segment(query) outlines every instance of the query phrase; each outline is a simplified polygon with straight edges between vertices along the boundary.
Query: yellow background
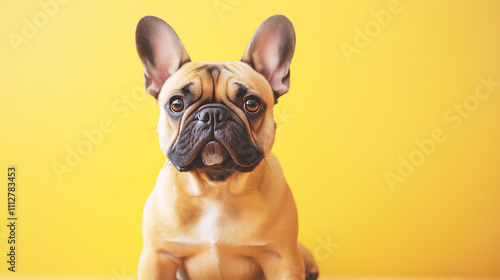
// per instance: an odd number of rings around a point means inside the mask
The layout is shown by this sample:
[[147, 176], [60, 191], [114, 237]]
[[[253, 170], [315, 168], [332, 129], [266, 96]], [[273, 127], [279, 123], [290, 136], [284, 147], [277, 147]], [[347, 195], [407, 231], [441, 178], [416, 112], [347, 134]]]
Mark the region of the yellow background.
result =
[[[102, 275], [117, 279], [118, 274], [134, 275], [141, 248], [141, 215], [143, 205], [165, 160], [159, 148], [155, 127], [159, 113], [153, 98], [144, 96], [142, 67], [136, 53], [134, 37], [135, 25], [142, 16], [150, 14], [163, 18], [176, 30], [193, 61], [239, 60], [251, 36], [260, 23], [273, 14], [286, 14], [296, 28], [297, 45], [292, 67], [291, 91], [281, 99], [275, 110], [279, 130], [274, 148], [297, 201], [300, 218], [300, 239], [318, 256], [321, 272], [338, 275], [433, 275], [441, 277], [500, 276], [500, 86], [456, 129], [443, 119], [443, 113], [473, 94], [481, 75], [500, 82], [500, 1], [400, 1], [401, 13], [392, 15], [390, 23], [381, 27], [368, 44], [347, 60], [340, 47], [342, 42], [355, 45], [356, 28], [363, 29], [374, 20], [372, 11], [386, 10], [390, 0], [320, 1], [219, 0], [232, 8], [219, 15], [214, 7], [215, 1], [74, 1], [58, 5], [59, 10], [25, 42], [16, 47], [10, 43], [9, 33], [21, 36], [25, 17], [30, 21], [43, 10], [38, 1], [2, 1], [0, 22], [0, 174], [6, 177], [7, 167], [14, 164], [18, 169], [18, 273], [44, 275]], [[398, 174], [399, 156], [407, 157], [417, 149], [415, 140], [429, 138], [435, 128], [441, 128], [447, 136], [412, 174], [391, 189], [383, 175], [387, 172]], [[81, 131], [97, 129], [101, 121], [107, 119], [114, 127], [71, 172], [64, 173], [60, 182], [53, 169], [53, 162], [65, 163], [68, 147], [74, 149], [86, 139]], [[0, 273], [7, 274], [6, 253], [6, 226], [0, 226]], [[6, 186], [0, 197], [1, 225], [6, 221]], [[122, 100], [138, 92], [140, 86], [143, 95], [129, 103]]]

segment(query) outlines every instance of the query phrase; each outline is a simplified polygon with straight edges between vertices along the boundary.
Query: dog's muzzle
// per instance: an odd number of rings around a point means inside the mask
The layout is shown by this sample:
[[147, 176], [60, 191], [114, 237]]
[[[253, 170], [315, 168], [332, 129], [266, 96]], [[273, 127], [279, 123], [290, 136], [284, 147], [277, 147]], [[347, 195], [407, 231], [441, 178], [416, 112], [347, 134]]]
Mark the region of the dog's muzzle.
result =
[[263, 158], [263, 153], [253, 142], [245, 124], [236, 113], [230, 110], [227, 106], [216, 103], [211, 103], [202, 106], [185, 119], [185, 123], [180, 132], [176, 143], [172, 147], [167, 154], [171, 162], [181, 171], [188, 171], [194, 168], [204, 171], [225, 170], [223, 171], [234, 170], [245, 172], [251, 171]]

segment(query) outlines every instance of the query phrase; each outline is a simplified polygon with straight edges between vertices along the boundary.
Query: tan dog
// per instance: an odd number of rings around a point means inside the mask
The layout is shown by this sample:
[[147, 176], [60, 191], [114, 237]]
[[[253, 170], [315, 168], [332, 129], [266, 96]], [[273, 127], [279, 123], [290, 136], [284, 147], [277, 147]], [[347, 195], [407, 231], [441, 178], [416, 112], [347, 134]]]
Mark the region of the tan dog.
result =
[[137, 49], [145, 70], [145, 82], [148, 93], [154, 96], [160, 109], [160, 119], [157, 127], [162, 151], [168, 158], [145, 205], [143, 220], [144, 247], [140, 257], [138, 274], [140, 280], [164, 279], [168, 280], [179, 279], [201, 280], [222, 279], [238, 280], [253, 279], [317, 279], [318, 269], [311, 254], [297, 242], [298, 226], [296, 205], [277, 159], [271, 152], [275, 136], [276, 126], [273, 115], [273, 107], [279, 97], [289, 90], [289, 67], [295, 48], [295, 34], [293, 26], [286, 17], [278, 15], [266, 20], [254, 34], [241, 62], [205, 63], [192, 63], [178, 36], [170, 26], [159, 18], [148, 16], [141, 19], [136, 30]]

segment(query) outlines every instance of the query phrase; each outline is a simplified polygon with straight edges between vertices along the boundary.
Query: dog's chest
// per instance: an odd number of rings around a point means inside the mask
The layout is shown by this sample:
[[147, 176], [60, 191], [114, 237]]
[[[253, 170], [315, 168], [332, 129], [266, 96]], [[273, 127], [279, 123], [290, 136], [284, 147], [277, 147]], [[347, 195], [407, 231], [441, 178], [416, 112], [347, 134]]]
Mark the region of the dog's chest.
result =
[[[228, 227], [235, 223], [235, 219], [226, 213], [224, 213], [224, 207], [220, 203], [214, 202], [209, 202], [199, 213], [199, 220], [195, 225], [192, 230], [194, 235], [199, 237], [199, 242], [205, 242], [210, 244], [214, 244], [221, 240], [221, 238], [224, 234], [224, 228], [221, 227], [222, 224], [228, 224]], [[230, 230], [227, 227], [226, 230]]]
[[191, 221], [186, 221], [185, 225], [184, 237], [188, 237], [187, 243], [214, 245], [233, 246], [239, 247], [244, 246], [262, 246], [266, 243], [258, 233], [261, 229], [266, 219], [265, 207], [254, 207], [250, 205], [244, 205], [245, 202], [231, 203], [224, 201], [211, 200], [205, 201], [201, 207], [193, 210]]
[[174, 207], [176, 224], [174, 230], [167, 227], [166, 232], [174, 233], [168, 235], [169, 241], [193, 244], [219, 245], [230, 246], [263, 246], [268, 240], [260, 234], [269, 217], [269, 212], [267, 203], [263, 200], [261, 195], [257, 192], [249, 192], [243, 195], [234, 195], [227, 192], [221, 192], [216, 196], [191, 198], [184, 200], [180, 198]]
[[266, 217], [254, 209], [248, 209], [217, 201], [207, 201], [193, 216], [194, 223], [187, 223], [183, 236], [170, 241], [182, 243], [180, 252], [192, 252], [181, 259], [183, 269], [192, 280], [201, 279], [261, 279], [262, 272], [260, 267], [254, 260], [252, 256], [269, 242], [257, 233], [262, 226], [261, 217]]

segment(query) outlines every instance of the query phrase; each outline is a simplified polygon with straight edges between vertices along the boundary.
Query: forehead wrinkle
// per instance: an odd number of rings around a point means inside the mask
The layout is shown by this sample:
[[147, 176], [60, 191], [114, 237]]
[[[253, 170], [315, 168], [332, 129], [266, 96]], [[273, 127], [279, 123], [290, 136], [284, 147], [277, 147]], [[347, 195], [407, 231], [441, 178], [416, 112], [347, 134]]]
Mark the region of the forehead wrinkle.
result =
[[[163, 105], [167, 103], [170, 97], [176, 93], [181, 93], [186, 94], [182, 91], [184, 87], [188, 86], [189, 89], [193, 85], [195, 85], [196, 81], [190, 76], [182, 79], [183, 80], [178, 81], [174, 84], [171, 85], [166, 83], [169, 83], [169, 80], [164, 84], [162, 88], [162, 92], [165, 91], [165, 93], [161, 94], [160, 98], [157, 101], [159, 105], [163, 103]], [[167, 85], [168, 87], [168, 89], [164, 86]], [[192, 91], [190, 91], [191, 93], [192, 95]]]
[[220, 68], [218, 66], [214, 66], [206, 69], [209, 72], [210, 76], [212, 79], [213, 87], [212, 98], [212, 102], [215, 102], [216, 88], [219, 82], [219, 79], [221, 72]]
[[211, 98], [213, 101], [214, 97], [216, 84], [214, 82], [213, 76], [212, 76], [210, 71], [207, 69], [206, 64], [204, 67], [200, 67], [196, 75], [200, 77], [201, 87], [201, 96], [211, 93], [212, 94]]
[[[212, 88], [211, 97], [212, 102], [215, 102], [216, 90], [221, 72], [221, 68], [219, 65], [215, 64], [204, 64], [206, 65], [202, 65], [195, 69], [198, 73], [200, 75], [207, 78], [207, 79], [211, 79]], [[223, 67], [226, 69], [228, 68]], [[200, 73], [203, 72], [205, 73]]]
[[232, 72], [237, 73], [241, 80], [247, 82], [245, 84], [248, 88], [252, 88], [256, 90], [260, 95], [260, 97], [264, 99], [268, 102], [274, 102], [274, 95], [271, 87], [269, 83], [265, 77], [261, 74], [255, 71], [246, 63], [239, 61], [238, 61], [227, 66], [230, 67]]

